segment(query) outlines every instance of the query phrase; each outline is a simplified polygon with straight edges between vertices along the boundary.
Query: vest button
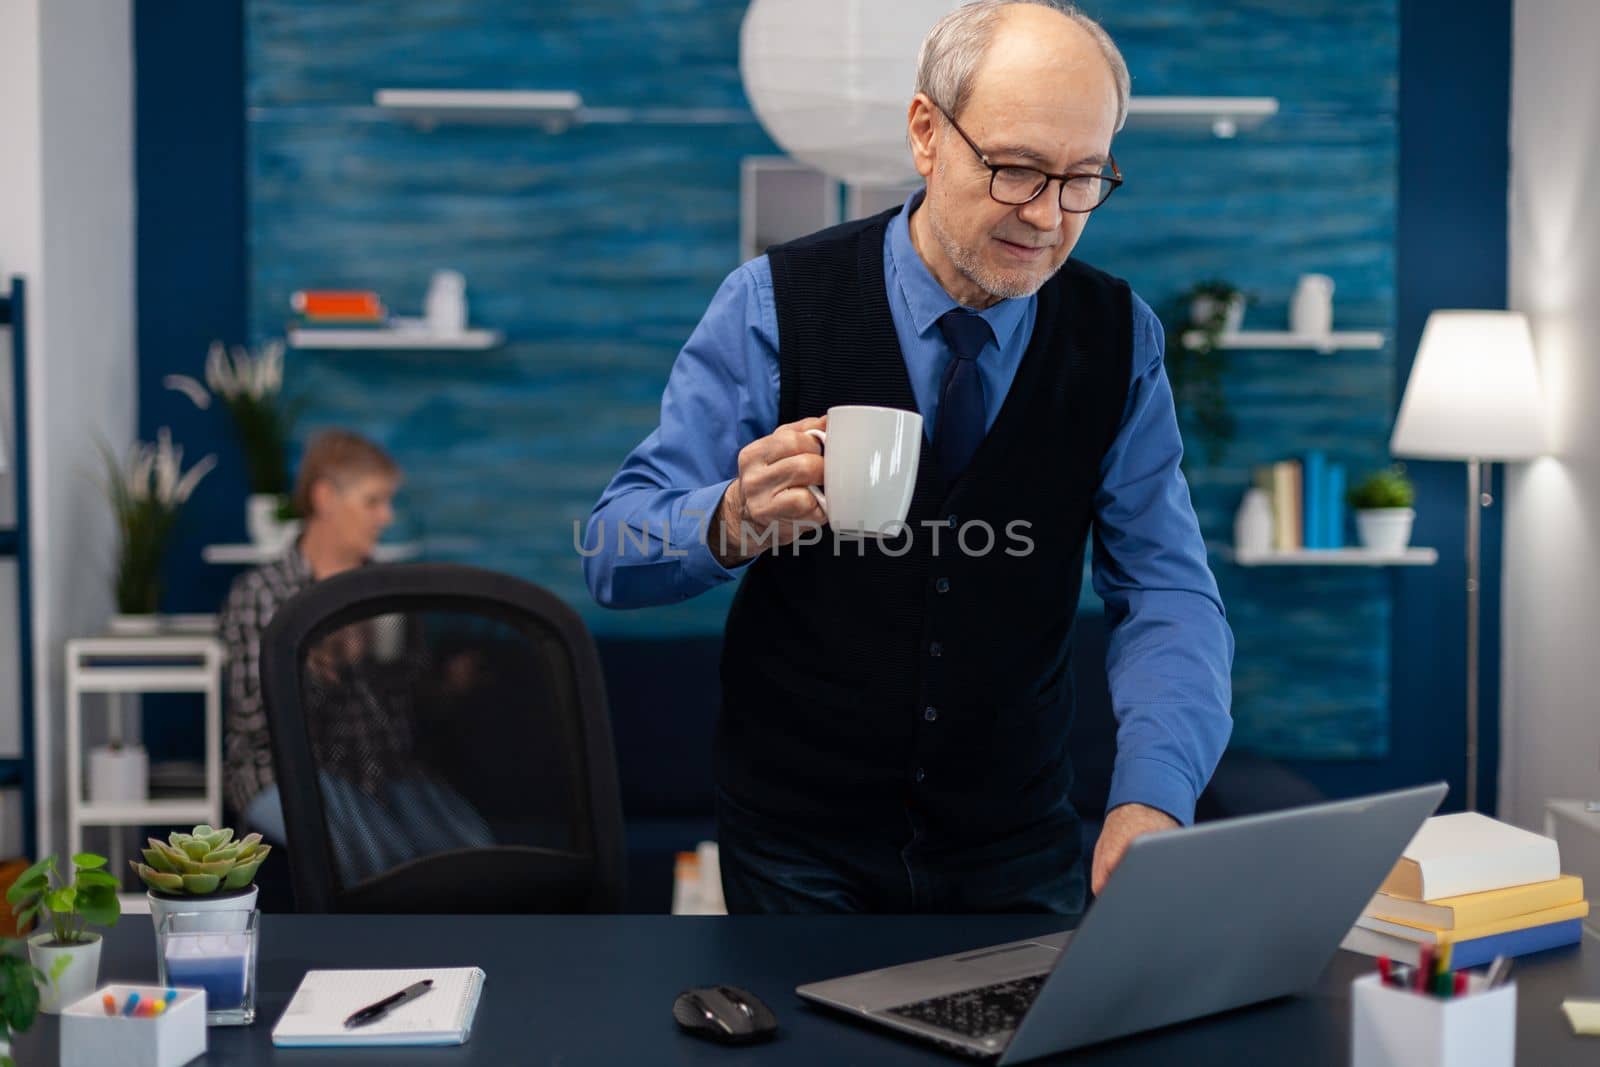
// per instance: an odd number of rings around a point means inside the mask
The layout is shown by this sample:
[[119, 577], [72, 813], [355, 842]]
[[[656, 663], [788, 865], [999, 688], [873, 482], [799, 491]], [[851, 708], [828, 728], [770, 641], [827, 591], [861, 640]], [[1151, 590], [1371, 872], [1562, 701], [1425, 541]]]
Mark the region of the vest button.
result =
[[948, 578], [941, 577], [935, 580], [935, 588], [938, 593], [943, 594], [948, 593], [950, 589], [950, 582]]
[[938, 658], [942, 656], [942, 645], [939, 641], [932, 641], [929, 646], [928, 651], [929, 657]]
[[938, 717], [938, 712], [936, 708], [929, 706], [924, 710], [924, 720], [930, 723], [936, 721]]
[[918, 783], [922, 783], [926, 777], [925, 769], [919, 767], [915, 771], [913, 776], [915, 781]]

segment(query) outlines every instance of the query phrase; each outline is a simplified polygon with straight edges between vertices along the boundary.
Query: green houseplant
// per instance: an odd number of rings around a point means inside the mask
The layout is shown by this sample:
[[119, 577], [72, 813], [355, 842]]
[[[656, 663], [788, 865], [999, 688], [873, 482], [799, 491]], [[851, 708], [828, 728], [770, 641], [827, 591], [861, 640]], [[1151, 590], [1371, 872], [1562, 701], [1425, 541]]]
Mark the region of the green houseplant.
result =
[[204, 382], [187, 375], [168, 375], [163, 384], [186, 395], [200, 410], [208, 410], [216, 397], [229, 414], [245, 461], [251, 493], [247, 503], [246, 524], [253, 542], [277, 550], [299, 531], [287, 494], [290, 488], [288, 449], [290, 434], [297, 415], [297, 406], [287, 402], [283, 393], [284, 344], [273, 340], [253, 350], [242, 345], [229, 347], [219, 340], [211, 343], [204, 366]]
[[119, 459], [105, 444], [101, 446], [106, 468], [105, 490], [115, 516], [118, 533], [118, 550], [114, 583], [115, 606], [120, 616], [153, 616], [158, 607], [162, 589], [161, 568], [168, 542], [185, 504], [197, 486], [216, 463], [215, 456], [206, 456], [187, 471], [182, 470], [183, 448], [172, 444], [170, 432], [162, 427], [155, 445], [137, 441], [125, 459]]
[[22, 941], [9, 938], [0, 938], [0, 1067], [15, 1067], [14, 1059], [9, 1055], [9, 1043], [13, 1035], [27, 1031], [37, 1018], [40, 1005], [40, 988], [49, 980], [28, 958]]
[[177, 912], [219, 912], [219, 929], [242, 919], [254, 908], [258, 892], [253, 878], [271, 851], [256, 832], [235, 841], [233, 829], [199, 825], [189, 833], [173, 832], [165, 843], [152, 837], [143, 851], [144, 862], [129, 862], [147, 888], [153, 920], [158, 927], [166, 914]]
[[48, 919], [49, 928], [27, 938], [30, 963], [44, 976], [39, 1008], [53, 1014], [95, 990], [102, 938], [86, 929], [89, 925], [114, 926], [120, 914], [117, 879], [104, 870], [106, 858], [92, 853], [80, 853], [72, 857], [71, 877], [57, 870], [57, 856], [46, 856], [23, 873], [6, 893], [19, 929], [34, 921]]
[[1224, 334], [1238, 329], [1250, 297], [1228, 281], [1206, 279], [1179, 293], [1167, 318], [1165, 364], [1176, 407], [1195, 432], [1208, 464], [1220, 462], [1236, 433], [1236, 421], [1228, 405], [1223, 383], [1226, 362], [1221, 340]]
[[1415, 487], [1400, 467], [1396, 465], [1372, 473], [1357, 484], [1348, 494], [1347, 501], [1356, 514], [1358, 534], [1363, 546], [1372, 551], [1391, 553], [1403, 552], [1409, 544], [1414, 517]]

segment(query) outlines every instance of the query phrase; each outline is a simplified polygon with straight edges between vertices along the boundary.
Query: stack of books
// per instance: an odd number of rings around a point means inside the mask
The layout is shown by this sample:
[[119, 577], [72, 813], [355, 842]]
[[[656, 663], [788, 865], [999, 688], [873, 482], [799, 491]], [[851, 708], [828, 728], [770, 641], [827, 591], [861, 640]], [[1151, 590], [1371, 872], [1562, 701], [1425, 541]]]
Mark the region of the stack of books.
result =
[[1449, 952], [1449, 967], [1457, 969], [1485, 964], [1497, 956], [1516, 956], [1577, 943], [1589, 908], [1580, 877], [1561, 874], [1556, 841], [1472, 812], [1432, 817], [1417, 834], [1358, 921], [1344, 947], [1374, 955], [1384, 955], [1414, 965], [1424, 944]]
[[383, 327], [387, 321], [388, 312], [375, 290], [300, 290], [291, 294], [290, 305], [296, 316], [295, 325], [308, 328], [338, 328]]
[[1301, 459], [1286, 460], [1253, 468], [1253, 486], [1267, 491], [1271, 500], [1274, 519], [1274, 550], [1281, 551], [1344, 548], [1346, 473], [1343, 465], [1329, 462], [1321, 451], [1310, 451]]

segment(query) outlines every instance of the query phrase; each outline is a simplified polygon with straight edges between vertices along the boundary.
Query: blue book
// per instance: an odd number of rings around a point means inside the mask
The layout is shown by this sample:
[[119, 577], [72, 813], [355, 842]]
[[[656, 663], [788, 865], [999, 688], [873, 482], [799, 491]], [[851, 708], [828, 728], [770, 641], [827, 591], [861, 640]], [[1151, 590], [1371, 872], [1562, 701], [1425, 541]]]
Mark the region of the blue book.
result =
[[1519, 956], [1557, 947], [1579, 943], [1582, 936], [1582, 920], [1577, 918], [1495, 935], [1457, 942], [1451, 952], [1450, 965], [1452, 970], [1489, 964], [1497, 955]]
[[1344, 538], [1346, 507], [1345, 497], [1347, 489], [1346, 470], [1343, 464], [1331, 463], [1326, 468], [1326, 494], [1324, 547], [1332, 549], [1344, 548], [1345, 544]]
[[1326, 543], [1327, 532], [1326, 519], [1327, 466], [1324, 453], [1314, 450], [1306, 453], [1303, 463], [1304, 471], [1304, 548], [1309, 549], [1321, 549], [1329, 547]]

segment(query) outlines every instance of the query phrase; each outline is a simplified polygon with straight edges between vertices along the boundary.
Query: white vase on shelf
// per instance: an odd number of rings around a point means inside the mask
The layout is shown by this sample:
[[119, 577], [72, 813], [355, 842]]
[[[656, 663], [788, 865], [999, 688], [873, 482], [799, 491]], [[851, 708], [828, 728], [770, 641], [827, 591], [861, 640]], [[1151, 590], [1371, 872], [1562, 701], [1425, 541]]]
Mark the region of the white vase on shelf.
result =
[[1291, 332], [1303, 336], [1327, 336], [1332, 332], [1334, 283], [1331, 277], [1321, 274], [1305, 274], [1300, 277], [1290, 305], [1289, 314]]
[[1269, 494], [1264, 489], [1252, 488], [1246, 492], [1235, 517], [1234, 530], [1234, 546], [1236, 554], [1241, 557], [1265, 555], [1272, 550], [1274, 524]]

